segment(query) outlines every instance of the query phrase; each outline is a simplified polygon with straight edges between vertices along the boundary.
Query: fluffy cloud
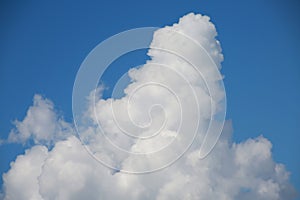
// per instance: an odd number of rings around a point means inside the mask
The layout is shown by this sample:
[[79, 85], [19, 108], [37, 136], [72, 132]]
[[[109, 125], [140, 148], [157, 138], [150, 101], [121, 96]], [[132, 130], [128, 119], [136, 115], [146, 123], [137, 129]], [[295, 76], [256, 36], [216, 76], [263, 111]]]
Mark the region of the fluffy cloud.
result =
[[8, 141], [10, 142], [25, 143], [29, 140], [33, 140], [34, 144], [43, 144], [50, 145], [56, 142], [69, 136], [72, 131], [71, 125], [67, 123], [60, 117], [55, 113], [54, 106], [52, 102], [44, 98], [40, 95], [35, 95], [33, 101], [33, 105], [28, 109], [26, 117], [24, 118], [22, 122], [18, 121], [14, 122], [16, 128], [11, 131], [9, 135]]
[[222, 101], [224, 100], [225, 93], [220, 82], [222, 78], [219, 73], [220, 64], [223, 59], [219, 42], [215, 38], [217, 34], [214, 26], [207, 16], [190, 14], [180, 19], [179, 23], [160, 29], [155, 32], [148, 54], [151, 58], [140, 68], [132, 68], [128, 74], [132, 81], [124, 90], [125, 96], [119, 99], [98, 100], [95, 104], [91, 103], [90, 116], [96, 127], [99, 123], [105, 136], [92, 133], [93, 140], [88, 141], [88, 148], [96, 158], [107, 163], [110, 167], [117, 168], [127, 172], [149, 172], [168, 165], [176, 160], [191, 144], [195, 140], [190, 149], [197, 149], [209, 143], [203, 151], [208, 153], [218, 135], [210, 135], [211, 140], [205, 143], [204, 139], [210, 122], [215, 123], [211, 126], [217, 130], [221, 123], [211, 118], [217, 114], [224, 112]]
[[15, 162], [11, 164], [11, 168], [8, 173], [4, 174], [3, 177], [5, 193], [5, 199], [43, 199], [39, 193], [39, 183], [37, 178], [39, 177], [42, 171], [42, 167], [47, 156], [48, 151], [46, 147], [42, 146], [35, 146], [30, 149], [25, 151], [25, 155], [18, 156]]
[[274, 163], [271, 156], [271, 143], [266, 139], [262, 137], [251, 139], [239, 144], [229, 143], [227, 138], [222, 138], [208, 157], [202, 160], [197, 158], [197, 152], [191, 152], [181, 161], [161, 171], [149, 174], [136, 175], [123, 173], [116, 173], [101, 165], [89, 155], [77, 138], [73, 136], [65, 140], [56, 143], [54, 148], [48, 153], [46, 147], [36, 146], [29, 150], [24, 155], [20, 155], [12, 165], [10, 171], [3, 176], [5, 189], [5, 199], [131, 199], [228, 199], [293, 199], [294, 190], [289, 183], [288, 174], [283, 165]]
[[[81, 132], [80, 137], [76, 137], [71, 125], [57, 115], [52, 102], [38, 95], [34, 96], [34, 105], [29, 108], [27, 115], [22, 122], [16, 122], [16, 129], [11, 132], [8, 140], [24, 143], [30, 139], [36, 144], [23, 155], [18, 156], [8, 172], [3, 175], [4, 187], [4, 199], [63, 199], [155, 199], [159, 200], [174, 199], [194, 199], [198, 200], [217, 199], [252, 199], [265, 200], [294, 199], [294, 190], [289, 181], [289, 174], [282, 165], [272, 161], [271, 142], [262, 136], [239, 143], [231, 143], [231, 121], [226, 122], [220, 139], [207, 157], [201, 159], [199, 154], [211, 115], [216, 115], [222, 111], [221, 105], [225, 95], [218, 83], [221, 79], [215, 72], [205, 54], [199, 54], [199, 45], [194, 45], [194, 41], [204, 48], [219, 70], [223, 59], [219, 42], [215, 39], [217, 32], [207, 16], [188, 14], [180, 19], [178, 24], [158, 30], [155, 34], [148, 53], [152, 59], [140, 68], [130, 70], [129, 75], [132, 81], [125, 90], [125, 96], [120, 99], [104, 99], [98, 98], [94, 108], [92, 104], [85, 117], [92, 121], [91, 126], [80, 127]], [[139, 174], [123, 173], [119, 171], [146, 171], [164, 166], [170, 158], [177, 158], [179, 152], [183, 152], [191, 139], [196, 139], [188, 151], [173, 164], [156, 172]], [[200, 69], [200, 75], [185, 59], [192, 60]], [[206, 84], [212, 85], [213, 100], [208, 92]], [[156, 153], [151, 153], [166, 146], [170, 149]], [[97, 124], [100, 124], [105, 135], [99, 134]], [[193, 131], [199, 122], [200, 127], [193, 138]], [[116, 169], [112, 169], [100, 164], [99, 160]], [[201, 116], [195, 108], [196, 103], [201, 108]], [[114, 147], [111, 143], [127, 151], [125, 153]], [[186, 37], [192, 38], [193, 42], [187, 41]], [[183, 58], [173, 53], [178, 52]], [[150, 137], [157, 132], [161, 134]], [[160, 49], [168, 49], [168, 52]], [[133, 136], [128, 137], [127, 133]]]

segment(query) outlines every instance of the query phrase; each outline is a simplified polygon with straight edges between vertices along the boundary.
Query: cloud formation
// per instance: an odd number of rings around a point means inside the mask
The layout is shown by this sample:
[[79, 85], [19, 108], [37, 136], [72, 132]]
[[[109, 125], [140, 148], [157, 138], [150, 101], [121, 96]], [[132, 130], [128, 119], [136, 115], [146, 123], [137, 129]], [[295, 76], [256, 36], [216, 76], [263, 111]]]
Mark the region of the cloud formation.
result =
[[12, 130], [9, 135], [8, 142], [12, 142], [21, 143], [25, 144], [28, 140], [32, 140], [36, 144], [42, 144], [49, 145], [53, 144], [57, 141], [67, 138], [72, 132], [72, 128], [70, 124], [64, 121], [61, 117], [57, 115], [52, 102], [44, 98], [40, 95], [35, 95], [33, 99], [33, 105], [29, 108], [25, 117], [22, 122], [18, 121], [14, 122], [16, 128]]
[[[266, 200], [293, 199], [295, 192], [289, 181], [289, 174], [282, 165], [273, 161], [271, 152], [272, 144], [262, 136], [239, 143], [231, 142], [232, 129], [230, 120], [226, 122], [220, 139], [207, 157], [200, 159], [199, 154], [211, 115], [217, 115], [222, 109], [221, 104], [225, 96], [218, 83], [221, 79], [211, 68], [204, 55], [195, 54], [198, 47], [181, 38], [180, 33], [191, 38], [205, 48], [219, 70], [223, 59], [220, 44], [216, 39], [217, 33], [208, 16], [189, 14], [180, 19], [178, 23], [161, 29], [155, 32], [148, 54], [152, 59], [140, 68], [129, 70], [131, 82], [125, 90], [125, 96], [120, 99], [111, 99], [103, 100], [98, 92], [94, 93], [97, 97], [95, 107], [91, 104], [85, 116], [91, 122], [88, 126], [80, 127], [82, 132], [78, 138], [75, 130], [57, 114], [51, 101], [38, 95], [34, 96], [34, 105], [30, 107], [24, 120], [16, 123], [16, 128], [9, 134], [9, 141], [25, 143], [29, 140], [36, 144], [13, 162], [9, 171], [3, 175], [4, 187], [4, 200], [50, 199], [155, 199], [159, 200], [178, 199], [193, 199], [197, 200], [218, 199], [249, 199]], [[119, 171], [146, 170], [165, 165], [169, 158], [176, 158], [179, 153], [183, 151], [193, 136], [193, 131], [199, 122], [195, 141], [186, 153], [171, 165], [153, 173], [135, 174], [122, 173]], [[201, 75], [185, 60], [172, 53], [159, 50], [159, 48], [165, 48], [184, 53], [185, 57], [194, 60], [200, 67]], [[206, 86], [208, 81], [213, 87], [214, 98], [211, 99]], [[95, 156], [116, 169], [114, 170], [103, 166], [96, 160]], [[170, 145], [167, 150], [163, 150], [152, 156], [150, 153], [166, 146]], [[158, 135], [147, 140], [134, 138], [149, 137], [158, 131]], [[114, 147], [110, 142], [129, 152], [125, 153]], [[194, 109], [196, 104], [200, 105], [201, 115]], [[105, 136], [99, 133], [98, 124], [100, 124]], [[146, 84], [152, 81], [161, 85]], [[134, 137], [128, 137], [125, 133], [130, 133]], [[181, 109], [185, 113], [179, 115]], [[182, 126], [177, 126], [183, 121]]]

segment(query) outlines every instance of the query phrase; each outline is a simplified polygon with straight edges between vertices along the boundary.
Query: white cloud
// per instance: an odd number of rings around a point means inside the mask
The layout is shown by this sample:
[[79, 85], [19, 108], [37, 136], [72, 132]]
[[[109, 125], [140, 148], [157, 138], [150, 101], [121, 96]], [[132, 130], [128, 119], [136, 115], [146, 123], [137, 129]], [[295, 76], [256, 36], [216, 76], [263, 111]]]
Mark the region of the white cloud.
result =
[[43, 199], [39, 193], [39, 185], [38, 178], [42, 171], [42, 167], [47, 156], [48, 151], [46, 147], [42, 146], [34, 146], [30, 150], [26, 150], [25, 155], [18, 156], [15, 162], [11, 163], [11, 167], [8, 173], [4, 174], [3, 177], [5, 193], [5, 199], [35, 199], [33, 200]]
[[204, 160], [197, 159], [197, 152], [191, 152], [181, 161], [161, 171], [155, 173], [139, 175], [116, 173], [101, 165], [90, 156], [76, 137], [73, 136], [64, 141], [57, 142], [54, 148], [48, 154], [45, 147], [35, 146], [24, 155], [18, 157], [8, 173], [4, 177], [6, 199], [39, 199], [40, 195], [45, 199], [164, 199], [261, 199], [293, 199], [293, 189], [288, 180], [288, 173], [281, 164], [276, 164], [271, 157], [271, 146], [269, 141], [262, 137], [251, 139], [239, 144], [229, 144], [226, 138], [221, 139], [210, 155]]
[[28, 109], [26, 117], [24, 118], [22, 122], [18, 121], [15, 121], [16, 128], [11, 131], [9, 135], [8, 142], [13, 142], [24, 143], [29, 140], [33, 140], [34, 144], [43, 144], [50, 145], [54, 143], [59, 140], [63, 139], [69, 136], [72, 131], [70, 124], [66, 123], [63, 119], [56, 114], [53, 103], [51, 101], [44, 98], [40, 95], [35, 95], [33, 101], [33, 105]]
[[[283, 199], [288, 200], [294, 198], [294, 190], [289, 181], [289, 174], [282, 164], [278, 164], [273, 161], [271, 152], [272, 144], [263, 136], [240, 143], [231, 143], [231, 136], [232, 129], [230, 121], [226, 122], [221, 138], [211, 153], [204, 159], [199, 159], [199, 153], [210, 113], [216, 114], [221, 111], [220, 105], [225, 95], [217, 83], [221, 79], [209, 66], [209, 62], [205, 60], [204, 55], [195, 55], [196, 47], [182, 39], [178, 34], [174, 34], [174, 30], [183, 33], [192, 38], [203, 46], [220, 70], [223, 57], [219, 43], [215, 38], [217, 34], [214, 26], [206, 16], [189, 14], [180, 19], [179, 23], [159, 30], [155, 34], [148, 54], [152, 57], [144, 66], [138, 69], [133, 69], [129, 72], [132, 82], [125, 90], [125, 96], [121, 99], [97, 100], [95, 109], [88, 109], [86, 117], [92, 118], [94, 125], [87, 127], [79, 127], [83, 130], [82, 139], [88, 142], [88, 146], [83, 146], [80, 140], [72, 134], [73, 128], [57, 115], [51, 102], [38, 95], [34, 96], [34, 105], [29, 108], [27, 115], [22, 122], [16, 122], [16, 129], [10, 133], [10, 141], [25, 143], [28, 139], [32, 139], [36, 144], [53, 144], [53, 149], [37, 145], [26, 151], [25, 155], [21, 155], [12, 163], [9, 171], [3, 175], [4, 185], [4, 198], [8, 200], [37, 199], [149, 199], [165, 200], [170, 199], [194, 199], [198, 200], [217, 199], [245, 199], [270, 200]], [[163, 165], [166, 160], [182, 151], [191, 138], [184, 138], [191, 135], [198, 119], [201, 125], [194, 143], [190, 149], [174, 164], [157, 172], [137, 175], [118, 172], [102, 165], [91, 156], [84, 147], [88, 147], [97, 156], [108, 163], [123, 170], [146, 169]], [[154, 151], [174, 140], [175, 142], [170, 149], [159, 153], [156, 157], [146, 156], [141, 159], [133, 154], [127, 154], [116, 150], [102, 135], [98, 134], [96, 126], [98, 120], [109, 139], [126, 150], [136, 152], [149, 152]], [[173, 49], [194, 60], [201, 68], [202, 78], [187, 62], [171, 53], [159, 51], [157, 47]], [[125, 130], [136, 136], [148, 136], [159, 129], [166, 118], [166, 123], [158, 136], [150, 140], [135, 140], [123, 134]], [[175, 97], [168, 89], [144, 84], [150, 81], [169, 86], [174, 91], [180, 100], [180, 108]], [[215, 97], [211, 106], [204, 79], [212, 84]], [[201, 111], [201, 117], [197, 116], [198, 111], [194, 109], [192, 90], [196, 91], [196, 95]], [[185, 119], [180, 118], [179, 112], [181, 107], [185, 113]], [[184, 120], [183, 128], [178, 131], [178, 123]], [[154, 63], [166, 64], [169, 68]], [[137, 91], [142, 85], [142, 90]], [[151, 107], [156, 104], [161, 106]], [[187, 79], [182, 79], [181, 75]]]

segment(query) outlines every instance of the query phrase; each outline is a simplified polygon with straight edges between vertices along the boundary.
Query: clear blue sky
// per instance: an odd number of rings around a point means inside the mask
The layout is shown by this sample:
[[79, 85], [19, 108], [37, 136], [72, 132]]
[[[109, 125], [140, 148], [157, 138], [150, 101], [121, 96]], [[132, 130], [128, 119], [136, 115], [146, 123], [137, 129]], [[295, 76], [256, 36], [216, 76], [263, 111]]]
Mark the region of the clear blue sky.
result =
[[[5, 138], [13, 126], [11, 121], [24, 118], [27, 108], [31, 105], [33, 94], [39, 93], [52, 100], [68, 121], [72, 121], [71, 98], [73, 84], [77, 70], [85, 57], [97, 44], [110, 36], [125, 30], [138, 27], [170, 25], [177, 21], [179, 17], [189, 12], [208, 14], [216, 25], [225, 58], [222, 71], [225, 76], [225, 83], [228, 105], [227, 118], [233, 120], [234, 132], [234, 141], [241, 141], [251, 137], [255, 137], [262, 134], [272, 142], [274, 159], [285, 164], [288, 170], [292, 172], [291, 181], [300, 192], [300, 105], [300, 60], [300, 26], [299, 5], [296, 1], [256, 0], [235, 1], [197, 0], [154, 0], [150, 1], [132, 0], [114, 1], [59, 1], [44, 3], [40, 1], [0, 1], [0, 89], [1, 95], [0, 130], [1, 138]], [[9, 169], [9, 163], [14, 160], [17, 155], [24, 151], [21, 145], [6, 145], [0, 147], [1, 162], [0, 167], [0, 174]], [[139, 52], [120, 62], [124, 68], [116, 73], [108, 72], [106, 83], [113, 85], [117, 77], [133, 65], [141, 64], [145, 57], [144, 52]]]

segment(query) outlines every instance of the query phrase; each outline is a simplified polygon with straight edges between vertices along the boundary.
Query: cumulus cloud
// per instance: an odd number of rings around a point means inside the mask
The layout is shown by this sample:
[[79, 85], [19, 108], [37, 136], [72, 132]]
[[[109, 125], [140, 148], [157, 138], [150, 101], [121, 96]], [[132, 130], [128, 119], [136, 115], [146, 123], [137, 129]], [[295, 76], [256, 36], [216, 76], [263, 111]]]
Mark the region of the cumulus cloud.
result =
[[[71, 125], [56, 113], [52, 102], [38, 95], [34, 96], [34, 105], [30, 107], [24, 120], [16, 123], [16, 128], [10, 133], [9, 141], [24, 143], [30, 139], [36, 144], [13, 162], [9, 171], [3, 175], [4, 187], [4, 199], [63, 199], [155, 199], [159, 200], [174, 199], [193, 199], [197, 200], [218, 199], [251, 199], [266, 200], [293, 199], [295, 192], [289, 181], [289, 174], [282, 164], [275, 163], [272, 157], [272, 143], [262, 136], [239, 143], [231, 142], [231, 121], [226, 122], [220, 139], [207, 157], [201, 159], [199, 152], [202, 146], [210, 117], [221, 112], [225, 95], [218, 83], [221, 79], [211, 68], [211, 61], [206, 60], [207, 55], [197, 54], [199, 46], [186, 40], [186, 36], [201, 44], [216, 65], [217, 69], [221, 69], [222, 56], [220, 44], [216, 39], [217, 31], [207, 16], [188, 14], [180, 19], [178, 23], [161, 29], [155, 32], [148, 54], [152, 59], [140, 68], [129, 70], [131, 82], [125, 90], [125, 96], [120, 99], [101, 99], [101, 95], [96, 91], [96, 102], [87, 109], [85, 117], [91, 121], [90, 126], [80, 127], [81, 135], [77, 137]], [[156, 172], [139, 174], [122, 173], [122, 171], [145, 171], [165, 165], [165, 161], [171, 158], [177, 158], [178, 153], [183, 151], [191, 139], [196, 139], [187, 151], [171, 165]], [[192, 60], [201, 70], [201, 75], [185, 59]], [[161, 151], [157, 154], [151, 152], [166, 146], [170, 149]], [[213, 100], [208, 92], [207, 83], [212, 86]], [[99, 160], [114, 168], [112, 169], [100, 164]], [[196, 103], [201, 109], [201, 116], [195, 108]], [[199, 128], [193, 138], [193, 131], [199, 123]], [[119, 151], [112, 143], [126, 151]], [[184, 58], [173, 53], [178, 51]], [[152, 137], [157, 131], [161, 134]], [[100, 123], [102, 130], [97, 129]], [[130, 138], [126, 133], [133, 134]], [[152, 82], [161, 84], [146, 84]], [[99, 134], [100, 130], [106, 134]], [[183, 111], [183, 115], [177, 114]], [[161, 51], [167, 49], [172, 51]]]
[[25, 155], [18, 156], [15, 162], [11, 164], [11, 168], [8, 173], [4, 174], [3, 177], [5, 193], [5, 199], [43, 199], [39, 193], [39, 183], [37, 179], [40, 175], [42, 171], [42, 167], [47, 156], [48, 151], [46, 147], [37, 145], [28, 150], [26, 150]]
[[27, 141], [32, 140], [36, 144], [43, 144], [50, 145], [56, 142], [69, 136], [72, 132], [72, 128], [70, 124], [65, 122], [63, 118], [59, 117], [54, 109], [54, 105], [51, 101], [44, 98], [40, 95], [35, 95], [33, 99], [33, 105], [28, 109], [26, 117], [21, 122], [17, 120], [14, 123], [16, 128], [11, 131], [9, 135], [8, 142], [14, 142], [21, 143], [25, 144]]
[[170, 167], [152, 174], [137, 175], [121, 173], [115, 173], [101, 165], [90, 156], [76, 137], [72, 136], [66, 140], [58, 142], [49, 153], [45, 147], [36, 146], [29, 150], [23, 155], [19, 156], [11, 166], [10, 171], [3, 176], [5, 191], [5, 199], [131, 199], [293, 199], [294, 190], [289, 183], [289, 175], [284, 166], [273, 161], [271, 155], [271, 143], [266, 139], [262, 137], [251, 139], [239, 144], [229, 143], [227, 138], [222, 138], [208, 157], [202, 160], [198, 159], [196, 151], [186, 156], [183, 161]]

